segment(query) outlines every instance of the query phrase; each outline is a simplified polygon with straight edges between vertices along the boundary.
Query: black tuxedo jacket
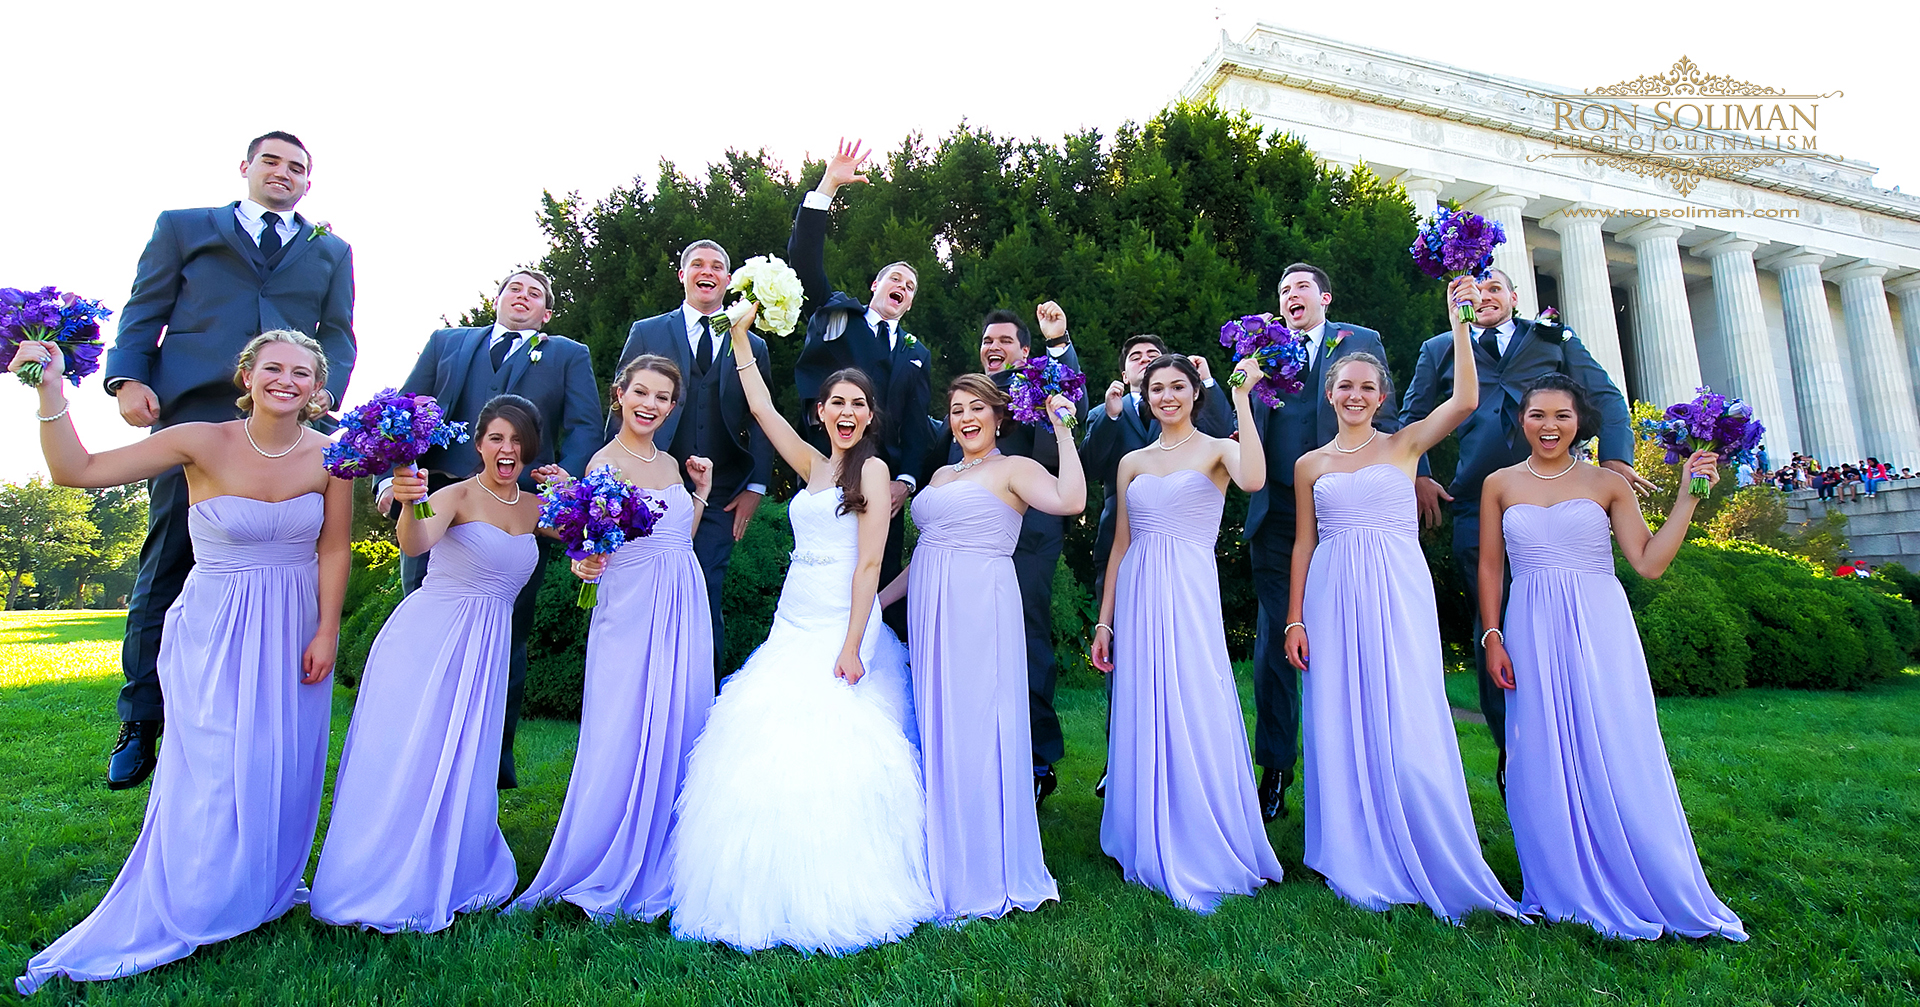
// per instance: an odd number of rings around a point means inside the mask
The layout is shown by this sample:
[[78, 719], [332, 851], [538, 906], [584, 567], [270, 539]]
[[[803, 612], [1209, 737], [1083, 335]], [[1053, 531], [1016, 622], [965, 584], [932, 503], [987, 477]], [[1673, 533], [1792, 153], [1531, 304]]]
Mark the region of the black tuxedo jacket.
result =
[[[998, 449], [1005, 455], [1032, 458], [1039, 462], [1051, 473], [1059, 475], [1059, 447], [1055, 434], [1008, 416], [997, 438]], [[961, 460], [962, 452], [943, 413], [934, 416], [936, 449], [928, 454], [945, 459], [941, 464], [954, 464]], [[1080, 367], [1076, 350], [1069, 344], [1065, 352], [1055, 360], [1065, 367], [1078, 371]], [[1010, 368], [990, 376], [996, 386], [1005, 392], [1009, 387], [1014, 373]], [[1083, 425], [1087, 418], [1087, 404], [1084, 392], [1075, 402], [1075, 421]], [[1040, 352], [1044, 352], [1044, 347], [1035, 347]]]
[[825, 378], [838, 369], [854, 366], [866, 373], [875, 386], [883, 424], [879, 453], [893, 475], [918, 479], [930, 446], [929, 412], [931, 353], [916, 339], [902, 330], [891, 350], [866, 323], [867, 304], [846, 293], [832, 290], [824, 269], [824, 242], [829, 213], [803, 206], [797, 212], [788, 247], [789, 262], [802, 280], [806, 294], [802, 312], [808, 316], [806, 336], [795, 370], [795, 381], [808, 427], [818, 426], [813, 407]]
[[[751, 414], [727, 331], [717, 331], [719, 351], [711, 366], [719, 369], [719, 396], [703, 399], [698, 406], [720, 421], [728, 435], [716, 445], [709, 445], [710, 459], [714, 466], [712, 498], [721, 507], [751, 484], [771, 485], [773, 450], [770, 442]], [[683, 312], [678, 307], [666, 313], [634, 322], [620, 356], [620, 372], [636, 357], [650, 353], [671, 359], [681, 370], [684, 385], [697, 380]], [[683, 465], [690, 455], [697, 454], [693, 422], [683, 422], [685, 411], [678, 407], [662, 425], [655, 438]], [[771, 389], [771, 372], [767, 347], [761, 336], [749, 334], [758, 371]], [[603, 439], [610, 440], [618, 433], [621, 420], [617, 413], [607, 423]], [[689, 401], [683, 388], [681, 407]]]
[[[602, 445], [599, 396], [588, 347], [569, 338], [542, 333], [538, 361], [532, 360], [533, 348], [519, 345], [506, 362], [500, 392], [521, 395], [535, 404], [541, 419], [542, 447], [527, 467], [528, 471], [556, 460], [570, 475], [581, 476], [593, 453]], [[487, 350], [493, 326], [442, 329], [432, 333], [403, 386], [405, 392], [432, 394], [451, 420], [472, 423], [489, 396], [473, 394], [472, 389], [490, 386], [495, 378]], [[479, 469], [479, 455], [471, 441], [434, 448], [421, 458], [419, 467], [457, 478], [469, 477]], [[523, 475], [522, 484], [532, 489], [531, 475]]]
[[358, 353], [352, 325], [354, 285], [351, 247], [333, 234], [317, 234], [312, 224], [297, 213], [292, 217], [300, 230], [270, 266], [256, 244], [237, 227], [234, 202], [216, 207], [161, 212], [140, 259], [132, 292], [121, 311], [115, 340], [104, 362], [103, 386], [125, 378], [150, 386], [159, 400], [161, 425], [188, 420], [225, 420], [238, 415], [232, 378], [238, 356], [248, 341], [265, 330], [290, 329], [317, 339], [328, 359], [328, 388], [337, 404], [343, 398]]
[[[1515, 319], [1515, 331], [1504, 354], [1497, 361], [1474, 339], [1475, 362], [1481, 388], [1478, 408], [1456, 431], [1461, 439], [1458, 466], [1448, 492], [1455, 497], [1456, 510], [1470, 503], [1474, 514], [1485, 477], [1497, 469], [1519, 463], [1531, 450], [1519, 432], [1518, 409], [1521, 396], [1532, 383], [1548, 373], [1563, 373], [1583, 386], [1600, 415], [1599, 459], [1633, 461], [1630, 412], [1626, 399], [1571, 329], [1555, 326], [1540, 327], [1525, 319]], [[1453, 392], [1453, 335], [1449, 332], [1435, 335], [1422, 344], [1412, 381], [1405, 395], [1401, 414], [1408, 423], [1422, 419]], [[1431, 474], [1426, 458], [1421, 459], [1420, 474]]]

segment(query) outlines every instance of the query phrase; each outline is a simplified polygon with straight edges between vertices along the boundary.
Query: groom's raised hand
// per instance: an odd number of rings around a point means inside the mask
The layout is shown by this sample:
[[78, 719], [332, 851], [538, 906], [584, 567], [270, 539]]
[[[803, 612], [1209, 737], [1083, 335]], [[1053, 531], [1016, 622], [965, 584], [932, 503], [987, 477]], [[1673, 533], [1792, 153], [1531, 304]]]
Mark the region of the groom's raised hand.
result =
[[839, 141], [835, 154], [828, 159], [826, 170], [815, 190], [831, 198], [842, 185], [855, 182], [868, 183], [867, 175], [859, 169], [870, 155], [870, 151], [862, 151], [860, 139], [850, 143], [843, 138]]

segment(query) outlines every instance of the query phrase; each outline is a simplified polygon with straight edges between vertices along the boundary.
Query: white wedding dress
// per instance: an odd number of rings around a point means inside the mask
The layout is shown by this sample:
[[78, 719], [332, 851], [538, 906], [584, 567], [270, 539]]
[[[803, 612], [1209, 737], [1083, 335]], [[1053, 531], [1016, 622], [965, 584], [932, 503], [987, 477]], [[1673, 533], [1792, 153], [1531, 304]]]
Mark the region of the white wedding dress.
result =
[[803, 490], [788, 505], [796, 546], [768, 639], [726, 683], [690, 756], [672, 841], [672, 933], [683, 939], [722, 942], [748, 952], [780, 945], [839, 954], [902, 938], [935, 913], [927, 876], [924, 796], [905, 647], [872, 611], [859, 649], [866, 674], [853, 686], [834, 676], [834, 665], [846, 637], [857, 548], [857, 515], [836, 515], [841, 496], [838, 488], [814, 494]]

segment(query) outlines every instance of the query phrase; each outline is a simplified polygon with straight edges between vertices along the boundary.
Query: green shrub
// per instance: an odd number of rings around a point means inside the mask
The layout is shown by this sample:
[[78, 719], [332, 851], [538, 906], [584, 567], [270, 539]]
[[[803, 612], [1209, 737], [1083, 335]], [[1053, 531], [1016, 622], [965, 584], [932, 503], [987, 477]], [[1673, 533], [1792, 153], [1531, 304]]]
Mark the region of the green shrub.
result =
[[581, 583], [573, 574], [566, 556], [551, 540], [541, 539], [543, 556], [548, 558], [527, 643], [528, 664], [522, 704], [523, 715], [576, 719], [580, 716], [584, 679], [584, 658], [591, 613], [578, 607], [577, 601]]
[[1079, 581], [1070, 566], [1063, 561], [1057, 564], [1053, 581], [1052, 606], [1052, 637], [1057, 676], [1061, 678], [1094, 674], [1087, 660], [1087, 653], [1092, 627], [1098, 618], [1098, 600], [1092, 597], [1090, 586]]
[[766, 639], [783, 584], [794, 542], [787, 516], [787, 504], [764, 499], [744, 539], [735, 544], [722, 594], [725, 642], [723, 666], [729, 672], [740, 667], [755, 648]]
[[1876, 579], [1884, 580], [1895, 592], [1914, 604], [1920, 604], [1920, 575], [1916, 575], [1899, 562], [1887, 562], [1875, 568]]
[[356, 687], [372, 644], [400, 597], [399, 565], [400, 551], [394, 543], [374, 540], [352, 542], [351, 565], [342, 613], [342, 627], [336, 657], [335, 677], [349, 688]]
[[1803, 521], [1789, 533], [1787, 550], [1809, 560], [1824, 571], [1834, 571], [1849, 548], [1849, 541], [1846, 535], [1848, 516], [1840, 511], [1830, 509], [1817, 521]]
[[1659, 581], [1641, 581], [1643, 604], [1636, 606], [1635, 618], [1654, 691], [1659, 695], [1713, 696], [1745, 687], [1750, 651], [1742, 622], [1713, 581], [1692, 571], [1670, 572]]
[[1787, 538], [1783, 530], [1788, 516], [1786, 494], [1775, 487], [1757, 484], [1739, 489], [1730, 495], [1706, 527], [1707, 536], [1716, 541], [1740, 540], [1775, 547], [1786, 544]]

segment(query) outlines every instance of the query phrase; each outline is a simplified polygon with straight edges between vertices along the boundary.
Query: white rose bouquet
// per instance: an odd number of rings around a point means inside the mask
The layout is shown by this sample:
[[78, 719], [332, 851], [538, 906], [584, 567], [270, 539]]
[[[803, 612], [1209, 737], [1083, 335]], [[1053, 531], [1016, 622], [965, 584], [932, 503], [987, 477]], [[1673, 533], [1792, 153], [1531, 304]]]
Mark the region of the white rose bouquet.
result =
[[780, 258], [772, 256], [757, 256], [747, 259], [734, 274], [728, 290], [742, 293], [742, 299], [729, 309], [730, 314], [749, 300], [759, 305], [754, 327], [766, 333], [781, 336], [789, 335], [796, 328], [804, 296], [803, 286], [796, 272]]

